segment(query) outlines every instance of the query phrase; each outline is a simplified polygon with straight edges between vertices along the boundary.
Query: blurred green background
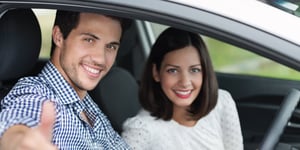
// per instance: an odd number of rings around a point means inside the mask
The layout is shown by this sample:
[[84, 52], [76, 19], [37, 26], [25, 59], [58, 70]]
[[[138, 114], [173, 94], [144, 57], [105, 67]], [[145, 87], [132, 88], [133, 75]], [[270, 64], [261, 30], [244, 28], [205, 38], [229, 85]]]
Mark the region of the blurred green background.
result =
[[271, 60], [265, 58], [253, 53], [243, 49], [225, 43], [211, 38], [204, 38], [210, 51], [210, 54], [213, 59], [213, 62], [215, 69], [221, 72], [234, 73], [251, 75], [255, 75], [267, 77], [280, 78], [296, 80], [300, 80], [300, 73], [293, 69], [287, 67]]

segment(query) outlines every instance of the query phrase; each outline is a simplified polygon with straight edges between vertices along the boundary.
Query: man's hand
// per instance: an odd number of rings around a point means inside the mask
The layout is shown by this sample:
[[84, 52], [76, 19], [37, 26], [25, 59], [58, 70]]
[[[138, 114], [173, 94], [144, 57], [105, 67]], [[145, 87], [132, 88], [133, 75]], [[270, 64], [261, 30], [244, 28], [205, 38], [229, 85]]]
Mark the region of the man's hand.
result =
[[49, 101], [45, 101], [43, 105], [40, 124], [35, 128], [30, 128], [26, 126], [22, 125], [17, 125], [13, 126], [6, 131], [3, 136], [0, 140], [0, 149], [3, 150], [39, 150], [43, 149], [48, 150], [57, 150], [57, 148], [51, 143], [52, 135], [52, 131], [55, 121], [56, 118], [55, 107], [53, 103]]

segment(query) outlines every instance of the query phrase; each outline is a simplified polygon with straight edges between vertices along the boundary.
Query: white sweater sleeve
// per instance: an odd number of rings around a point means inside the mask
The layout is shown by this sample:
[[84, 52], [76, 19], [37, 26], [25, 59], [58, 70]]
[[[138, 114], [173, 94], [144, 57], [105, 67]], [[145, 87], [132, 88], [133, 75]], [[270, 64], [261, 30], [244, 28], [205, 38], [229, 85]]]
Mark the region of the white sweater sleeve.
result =
[[219, 94], [222, 107], [221, 112], [221, 124], [222, 132], [224, 147], [227, 150], [243, 150], [243, 140], [242, 136], [240, 123], [236, 105], [230, 93], [222, 90]]

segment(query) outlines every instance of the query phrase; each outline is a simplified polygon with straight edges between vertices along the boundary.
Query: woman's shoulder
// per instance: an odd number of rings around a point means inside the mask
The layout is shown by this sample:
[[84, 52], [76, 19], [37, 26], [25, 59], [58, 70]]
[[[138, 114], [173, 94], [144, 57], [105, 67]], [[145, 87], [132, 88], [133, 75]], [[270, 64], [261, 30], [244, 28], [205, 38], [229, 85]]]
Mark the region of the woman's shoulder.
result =
[[219, 96], [230, 96], [231, 98], [231, 96], [230, 92], [224, 89], [218, 89], [218, 92]]
[[153, 146], [157, 149], [174, 149], [174, 145], [173, 140], [168, 140], [173, 137], [174, 133], [173, 131], [178, 131], [176, 130], [171, 130], [173, 129], [170, 125], [170, 121], [165, 121], [152, 116], [151, 115], [148, 111], [142, 109], [136, 116], [127, 119], [123, 125], [123, 131], [121, 135], [128, 144], [132, 147], [135, 147], [132, 149], [154, 149]]
[[138, 114], [133, 117], [131, 117], [125, 120], [124, 125], [123, 123], [123, 128], [148, 128], [146, 127], [150, 126], [158, 120], [155, 117], [151, 116], [151, 114], [147, 111], [143, 109], [141, 109], [138, 113]]
[[218, 92], [218, 99], [216, 107], [217, 110], [221, 110], [225, 109], [229, 107], [237, 107], [234, 105], [236, 105], [234, 100], [232, 96], [229, 91], [223, 89], [219, 89]]
[[233, 97], [232, 96], [230, 92], [226, 90], [222, 89], [219, 89], [218, 92], [218, 102], [223, 103], [234, 103]]

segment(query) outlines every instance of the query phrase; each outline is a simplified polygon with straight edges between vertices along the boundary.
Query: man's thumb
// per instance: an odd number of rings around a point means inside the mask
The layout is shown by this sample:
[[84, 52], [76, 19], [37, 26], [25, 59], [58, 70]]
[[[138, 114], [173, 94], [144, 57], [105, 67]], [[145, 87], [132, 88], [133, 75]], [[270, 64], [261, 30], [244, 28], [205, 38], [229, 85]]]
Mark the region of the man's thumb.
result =
[[52, 138], [52, 133], [54, 125], [56, 118], [56, 114], [55, 107], [54, 103], [53, 103], [49, 101], [45, 101], [43, 104], [42, 108], [41, 117], [40, 126], [39, 124], [38, 129], [50, 142]]

